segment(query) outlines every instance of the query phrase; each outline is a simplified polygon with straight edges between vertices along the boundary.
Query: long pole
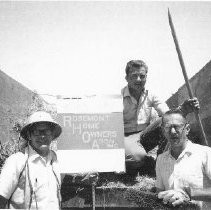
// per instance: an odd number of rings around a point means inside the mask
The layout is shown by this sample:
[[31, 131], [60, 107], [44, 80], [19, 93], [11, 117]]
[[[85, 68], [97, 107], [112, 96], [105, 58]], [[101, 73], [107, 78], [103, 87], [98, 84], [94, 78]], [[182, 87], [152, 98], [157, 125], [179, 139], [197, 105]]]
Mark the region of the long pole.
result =
[[[169, 26], [170, 24], [171, 31], [174, 41], [177, 53], [182, 70], [185, 81], [188, 91], [190, 98], [193, 98], [193, 95], [189, 81], [186, 70], [182, 55], [177, 38], [176, 34], [172, 20], [172, 18], [169, 10], [168, 8], [168, 12]], [[199, 124], [201, 131], [203, 137], [204, 145], [208, 145], [207, 139], [204, 131], [200, 116], [199, 115], [198, 111], [194, 111], [196, 119]]]
[[92, 183], [92, 209], [95, 210], [95, 201], [96, 203], [95, 198], [95, 185], [96, 184]]

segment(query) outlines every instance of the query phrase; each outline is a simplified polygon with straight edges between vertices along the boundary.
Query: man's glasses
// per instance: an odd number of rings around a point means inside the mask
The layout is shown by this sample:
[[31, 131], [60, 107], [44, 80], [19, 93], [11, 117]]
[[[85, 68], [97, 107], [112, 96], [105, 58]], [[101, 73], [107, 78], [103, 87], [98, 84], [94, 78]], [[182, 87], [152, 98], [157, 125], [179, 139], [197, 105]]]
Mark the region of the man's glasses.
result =
[[141, 79], [145, 79], [146, 77], [146, 75], [140, 74], [132, 74], [131, 73], [130, 78], [134, 80], [138, 78], [139, 77]]
[[50, 129], [40, 130], [34, 129], [33, 131], [32, 129], [32, 134], [35, 136], [39, 136], [43, 135], [48, 136], [52, 134], [52, 131]]
[[173, 124], [169, 125], [167, 124], [162, 126], [166, 132], [169, 132], [173, 127], [177, 133], [183, 131], [186, 125], [186, 123], [184, 124], [179, 124], [175, 125]]

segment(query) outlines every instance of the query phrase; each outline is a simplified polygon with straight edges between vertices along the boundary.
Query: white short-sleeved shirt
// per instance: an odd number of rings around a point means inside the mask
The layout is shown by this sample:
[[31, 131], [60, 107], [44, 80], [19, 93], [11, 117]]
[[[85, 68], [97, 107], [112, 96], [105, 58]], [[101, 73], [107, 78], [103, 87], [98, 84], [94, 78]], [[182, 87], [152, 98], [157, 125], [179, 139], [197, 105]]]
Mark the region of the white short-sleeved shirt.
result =
[[[169, 150], [158, 156], [156, 164], [156, 187], [162, 190], [166, 190], [182, 188], [186, 186], [193, 188], [206, 188], [211, 187], [211, 148], [206, 146], [198, 145], [200, 144], [195, 144], [190, 141], [188, 141], [185, 149], [180, 155], [177, 160], [172, 157]], [[204, 202], [204, 206], [210, 206], [206, 209], [211, 209], [211, 204]]]
[[0, 194], [8, 200], [11, 196], [10, 208], [25, 208], [25, 200], [24, 196], [26, 179], [27, 169], [25, 168], [23, 173], [19, 180], [20, 173], [24, 166], [26, 162], [28, 154], [29, 154], [28, 162], [29, 174], [30, 179], [33, 190], [31, 209], [59, 209], [59, 199], [60, 178], [60, 174], [58, 168], [58, 164], [55, 152], [51, 151], [46, 159], [41, 156], [34, 151], [30, 146], [29, 149], [26, 149], [25, 154], [19, 152], [12, 155], [7, 159], [2, 169], [0, 176]]
[[145, 90], [141, 96], [138, 102], [137, 102], [135, 98], [131, 96], [129, 90], [128, 86], [127, 86], [122, 89], [123, 101], [124, 108], [123, 112], [124, 122], [124, 132], [127, 133], [142, 131], [149, 125], [154, 113], [152, 107], [156, 110], [158, 115], [161, 116], [167, 111], [169, 110], [168, 106], [163, 102], [156, 96], [152, 94], [150, 94], [148, 90]]

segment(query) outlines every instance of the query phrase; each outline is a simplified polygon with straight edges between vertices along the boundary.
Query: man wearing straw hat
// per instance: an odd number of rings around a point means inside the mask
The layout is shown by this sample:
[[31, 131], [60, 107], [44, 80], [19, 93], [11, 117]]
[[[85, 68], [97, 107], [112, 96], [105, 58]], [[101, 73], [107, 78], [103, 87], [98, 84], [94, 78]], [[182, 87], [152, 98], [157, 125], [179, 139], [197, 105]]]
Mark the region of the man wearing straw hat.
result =
[[[27, 141], [27, 146], [23, 152], [18, 152], [10, 156], [6, 161], [2, 169], [0, 176], [0, 209], [7, 207], [9, 208], [22, 209], [60, 209], [61, 205], [61, 199], [60, 192], [61, 180], [56, 153], [50, 149], [50, 145], [53, 140], [60, 136], [62, 130], [60, 125], [54, 121], [50, 114], [44, 111], [38, 111], [30, 115], [20, 133], [21, 137]], [[82, 184], [89, 184], [96, 183], [98, 179], [98, 173], [91, 172], [84, 174], [75, 174], [74, 177]]]
[[56, 122], [53, 119], [49, 113], [42, 111], [37, 111], [30, 116], [22, 129], [20, 134], [28, 143], [24, 152], [18, 152], [10, 156], [6, 161], [2, 169], [0, 176], [0, 208], [4, 208], [8, 205], [9, 208], [22, 209], [60, 209], [60, 174], [58, 170], [58, 163], [56, 153], [50, 149], [50, 143], [60, 135], [62, 130], [60, 125]]

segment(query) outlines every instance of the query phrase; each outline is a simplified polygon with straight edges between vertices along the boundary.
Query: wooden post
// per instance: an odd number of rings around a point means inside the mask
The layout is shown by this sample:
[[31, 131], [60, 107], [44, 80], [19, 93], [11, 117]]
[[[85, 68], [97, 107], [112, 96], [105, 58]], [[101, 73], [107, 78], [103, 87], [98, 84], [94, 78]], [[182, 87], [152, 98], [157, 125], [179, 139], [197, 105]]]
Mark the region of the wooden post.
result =
[[[172, 18], [169, 9], [168, 10], [168, 15], [169, 23], [171, 30], [171, 31], [174, 41], [177, 53], [182, 70], [185, 81], [188, 91], [190, 98], [193, 98], [193, 95], [189, 81], [186, 70], [182, 55], [177, 38], [176, 34], [172, 20]], [[203, 138], [203, 141], [204, 145], [208, 145], [207, 139], [204, 131], [200, 116], [199, 115], [198, 111], [194, 111], [196, 119], [199, 124]]]

